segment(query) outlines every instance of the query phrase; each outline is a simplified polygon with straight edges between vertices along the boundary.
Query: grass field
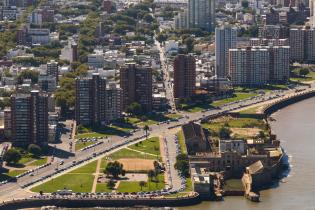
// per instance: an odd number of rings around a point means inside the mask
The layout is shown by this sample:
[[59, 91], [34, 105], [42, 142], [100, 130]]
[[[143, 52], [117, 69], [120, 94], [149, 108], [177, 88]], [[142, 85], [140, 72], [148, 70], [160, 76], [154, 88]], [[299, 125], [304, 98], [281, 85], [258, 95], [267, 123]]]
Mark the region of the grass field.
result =
[[[213, 136], [218, 136], [219, 131], [222, 127], [227, 126], [233, 130], [234, 137], [237, 138], [250, 138], [255, 137], [260, 130], [264, 131], [266, 130], [266, 126], [263, 120], [262, 120], [258, 118], [242, 117], [238, 118], [226, 117], [222, 117], [217, 119], [216, 119], [207, 123], [203, 123], [202, 126], [205, 128], [209, 129]], [[249, 129], [244, 129], [247, 128]]]
[[91, 132], [87, 133], [77, 134], [76, 137], [77, 139], [82, 138], [89, 138], [102, 137], [106, 137], [111, 135], [107, 134], [106, 134], [94, 132]]
[[308, 73], [305, 77], [299, 76], [299, 69], [295, 69], [294, 71], [293, 69], [293, 73], [297, 76], [293, 77], [291, 77], [290, 80], [296, 82], [307, 82], [315, 80], [315, 72], [311, 71], [310, 70], [309, 75]]
[[42, 191], [46, 193], [57, 192], [55, 191], [63, 189], [65, 188], [73, 191], [74, 192], [91, 192], [94, 176], [90, 174], [76, 174], [68, 173], [61, 176], [51, 180], [45, 183], [35, 187], [30, 190], [34, 192], [38, 192]]
[[239, 111], [241, 112], [238, 113], [243, 114], [256, 114], [257, 111], [260, 106], [256, 106], [254, 107], [253, 107]]
[[[31, 189], [31, 191], [37, 192], [41, 191], [46, 192], [55, 192], [62, 189], [66, 188], [75, 192], [91, 192], [92, 187], [94, 178], [94, 174], [96, 170], [97, 162], [98, 161], [94, 161], [83, 166], [69, 172], [42, 184]], [[157, 158], [154, 155], [160, 155], [159, 146], [159, 137], [152, 137], [151, 139], [145, 140], [137, 146], [134, 145], [135, 149], [139, 151], [139, 152], [127, 149], [122, 149], [108, 156], [113, 159], [130, 158], [155, 159]], [[147, 191], [151, 190], [160, 189], [164, 188], [164, 176], [159, 174], [158, 178], [159, 182], [148, 182], [148, 186], [142, 189]], [[139, 183], [130, 182], [124, 183], [124, 180], [120, 188], [121, 192], [127, 192], [136, 190], [140, 188]], [[96, 192], [109, 192], [112, 190], [107, 188], [106, 183], [97, 183]], [[100, 172], [101, 174], [104, 168], [105, 168], [108, 161], [106, 158], [103, 158], [101, 162]], [[149, 153], [153, 155], [147, 155], [141, 152]]]
[[91, 174], [95, 172], [96, 170], [97, 161], [92, 161], [94, 162], [88, 163], [88, 164], [78, 168], [68, 173], [78, 173]]
[[122, 158], [134, 158], [151, 159], [156, 159], [156, 157], [151, 155], [144, 154], [134, 151], [123, 148], [123, 149], [120, 150], [116, 152], [111, 154], [110, 156], [109, 154], [109, 157], [115, 160]]
[[151, 154], [156, 155], [160, 155], [160, 147], [159, 138], [157, 137], [153, 137], [148, 139], [133, 145], [129, 146], [129, 148], [140, 151], [142, 152]]
[[90, 141], [86, 142], [79, 141], [75, 143], [75, 151], [77, 151], [91, 145], [97, 143], [95, 142]]
[[10, 170], [7, 174], [8, 176], [13, 177], [17, 176], [27, 171], [28, 170]]
[[184, 138], [184, 135], [182, 130], [180, 130], [177, 134], [179, 145], [180, 145], [180, 149], [182, 154], [187, 154], [187, 150]]
[[96, 170], [96, 165], [97, 161], [93, 161], [93, 162], [74, 170], [67, 173], [51, 180], [42, 184], [31, 189], [31, 191], [37, 192], [41, 191], [49, 193], [58, 191], [65, 188], [73, 191], [74, 192], [91, 192], [93, 182], [94, 178], [94, 175], [92, 175]]
[[27, 165], [34, 166], [40, 166], [46, 164], [48, 159], [47, 157], [41, 157], [40, 159], [36, 160], [33, 162], [32, 162], [29, 164]]
[[96, 192], [112, 192], [112, 189], [110, 189], [107, 187], [107, 183], [97, 183], [96, 188]]
[[103, 137], [114, 136], [112, 135], [122, 136], [126, 135], [129, 131], [133, 130], [133, 128], [125, 126], [111, 125], [112, 126], [108, 126], [90, 127], [85, 127], [78, 129], [78, 133], [76, 136], [77, 139], [82, 138], [88, 138]]
[[[163, 189], [165, 187], [164, 178], [164, 174], [159, 174], [157, 178], [158, 178], [158, 182], [153, 181], [149, 180], [147, 181], [146, 186], [145, 185], [142, 189], [142, 191], [154, 191]], [[139, 182], [135, 182], [121, 181], [118, 187], [117, 191], [120, 192], [137, 192], [141, 191], [141, 186], [140, 188]]]
[[216, 107], [221, 106], [225, 104], [237, 101], [243, 100], [257, 95], [256, 93], [250, 93], [240, 92], [236, 92], [234, 96], [235, 97], [232, 97], [216, 101], [214, 101], [211, 105]]

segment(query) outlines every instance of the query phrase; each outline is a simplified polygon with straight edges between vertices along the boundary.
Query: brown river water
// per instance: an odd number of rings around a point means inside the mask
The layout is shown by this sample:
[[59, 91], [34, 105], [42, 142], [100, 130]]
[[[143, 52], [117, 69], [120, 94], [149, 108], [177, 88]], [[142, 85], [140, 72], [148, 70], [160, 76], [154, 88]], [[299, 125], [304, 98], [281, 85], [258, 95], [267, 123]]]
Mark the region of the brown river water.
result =
[[[180, 210], [263, 210], [315, 210], [315, 124], [315, 98], [312, 98], [289, 106], [273, 114], [272, 116], [276, 121], [271, 122], [272, 129], [279, 139], [289, 158], [290, 170], [287, 177], [276, 183], [272, 188], [261, 191], [261, 202], [257, 203], [250, 202], [242, 197], [227, 197], [221, 202], [203, 202], [197, 205], [177, 208]], [[134, 208], [125, 208], [129, 210]], [[88, 209], [80, 209], [84, 210]]]

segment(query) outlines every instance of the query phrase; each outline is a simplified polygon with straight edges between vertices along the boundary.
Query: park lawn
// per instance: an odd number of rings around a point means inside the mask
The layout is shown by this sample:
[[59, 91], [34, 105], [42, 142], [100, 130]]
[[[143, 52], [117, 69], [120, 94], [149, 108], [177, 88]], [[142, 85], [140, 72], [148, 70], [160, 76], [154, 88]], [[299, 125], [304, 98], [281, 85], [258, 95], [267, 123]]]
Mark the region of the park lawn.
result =
[[90, 133], [85, 133], [77, 134], [76, 137], [77, 139], [82, 138], [92, 138], [101, 137], [105, 137], [110, 136], [109, 134], [105, 134], [96, 132], [88, 132]]
[[131, 158], [148, 159], [156, 159], [156, 157], [151, 155], [149, 155], [135, 151], [134, 151], [127, 149], [124, 148], [119, 150], [118, 151], [113, 153], [108, 156], [109, 157], [115, 160], [123, 158]]
[[135, 124], [139, 123], [140, 122], [142, 121], [138, 118], [136, 117], [127, 117], [126, 119], [128, 123]]
[[65, 188], [74, 192], [91, 192], [94, 179], [94, 176], [90, 174], [73, 174], [69, 173], [58, 177], [50, 180], [51, 181], [46, 182], [31, 189], [31, 191], [35, 192], [39, 192], [42, 191], [45, 193], [50, 193], [58, 191], [56, 190], [61, 190]]
[[181, 153], [183, 154], [187, 154], [187, 150], [185, 142], [184, 135], [182, 130], [180, 130], [177, 134], [178, 140], [180, 147]]
[[183, 117], [181, 114], [166, 114], [165, 117], [172, 119], [177, 119]]
[[128, 116], [127, 121], [133, 125], [143, 126], [148, 125], [148, 126], [153, 125], [158, 123], [158, 121], [152, 119], [148, 119], [145, 121], [141, 121], [141, 119], [137, 117], [129, 117]]
[[139, 126], [145, 126], [148, 125], [146, 126], [154, 125], [158, 123], [159, 122], [154, 120], [148, 119], [150, 120], [143, 121], [137, 124]]
[[35, 158], [31, 156], [27, 156], [29, 155], [25, 156], [21, 156], [23, 157], [18, 161], [18, 164], [26, 165], [28, 163], [35, 160]]
[[229, 121], [228, 120], [228, 125], [233, 128], [251, 128], [255, 127], [258, 128], [263, 129], [265, 128], [265, 124], [262, 120], [254, 118], [235, 118]]
[[160, 155], [160, 146], [159, 137], [152, 137], [148, 139], [140, 142], [136, 144], [129, 146], [129, 148], [140, 151], [142, 152], [151, 154], [156, 155]]
[[256, 106], [246, 109], [240, 111], [239, 113], [242, 114], [256, 114], [257, 111], [260, 106]]
[[228, 98], [215, 101], [212, 103], [211, 104], [211, 105], [216, 107], [233, 102], [242, 100], [255, 96], [257, 96], [257, 93], [250, 93], [240, 92], [236, 92], [234, 97], [232, 97]]
[[125, 132], [129, 132], [133, 130], [135, 129], [130, 127], [125, 127], [117, 125], [112, 125], [109, 127]]
[[192, 182], [191, 178], [189, 177], [190, 178], [186, 178], [186, 187], [184, 191], [186, 192], [190, 192], [193, 191]]
[[262, 120], [258, 118], [245, 117], [241, 117], [239, 118], [220, 118], [216, 119], [219, 121], [212, 121], [205, 123], [202, 124], [202, 128], [203, 127], [210, 130], [214, 136], [218, 135], [219, 132], [222, 127], [227, 124], [230, 128], [257, 128], [263, 130], [263, 131], [266, 130], [266, 126], [263, 120]]
[[181, 109], [187, 112], [193, 113], [198, 112], [199, 112], [205, 109], [205, 108], [202, 107], [198, 105], [191, 105], [185, 104], [181, 104], [182, 108]]
[[112, 189], [110, 189], [107, 187], [107, 183], [97, 183], [96, 188], [96, 192], [112, 192]]
[[69, 173], [76, 174], [90, 174], [95, 173], [97, 164], [97, 161], [93, 161], [93, 162], [87, 164], [83, 166], [69, 172]]
[[107, 159], [104, 158], [106, 157], [102, 158], [100, 168], [100, 170], [105, 169], [107, 165], [108, 161]]
[[79, 141], [78, 140], [75, 144], [75, 151], [77, 151], [93, 144], [97, 143], [98, 142], [92, 141], [85, 142]]
[[27, 171], [28, 170], [11, 170], [6, 174], [11, 177], [15, 177]]
[[146, 186], [142, 187], [142, 191], [139, 183], [140, 182], [132, 181], [131, 182], [125, 181], [121, 181], [118, 187], [117, 191], [120, 192], [130, 192], [128, 193], [135, 192], [139, 192], [144, 191], [144, 192], [148, 191], [152, 191], [161, 190], [165, 187], [164, 178], [164, 174], [159, 174], [157, 178], [158, 178], [159, 181], [157, 182], [147, 180]]
[[27, 165], [32, 166], [39, 166], [43, 165], [47, 163], [48, 157], [42, 157], [38, 159], [39, 160], [34, 161]]
[[[310, 70], [309, 74], [308, 74], [304, 77], [291, 77], [290, 80], [296, 82], [307, 82], [315, 80], [315, 72], [311, 71]], [[299, 75], [299, 69], [295, 69], [293, 72], [297, 75]]]

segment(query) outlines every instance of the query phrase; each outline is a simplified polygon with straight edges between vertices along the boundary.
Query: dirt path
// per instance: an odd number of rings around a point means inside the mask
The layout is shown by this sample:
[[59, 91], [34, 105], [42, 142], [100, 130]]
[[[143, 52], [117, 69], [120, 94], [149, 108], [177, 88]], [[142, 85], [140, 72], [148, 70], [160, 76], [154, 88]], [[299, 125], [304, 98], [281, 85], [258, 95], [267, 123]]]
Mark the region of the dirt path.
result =
[[98, 159], [95, 173], [94, 175], [95, 175], [92, 188], [91, 192], [94, 193], [95, 193], [98, 179], [99, 175], [100, 168], [102, 159], [100, 159], [102, 158]]
[[158, 155], [153, 154], [145, 152], [144, 152], [137, 150], [127, 147], [124, 149], [126, 149], [136, 152], [143, 154], [150, 155], [151, 156], [158, 157]]

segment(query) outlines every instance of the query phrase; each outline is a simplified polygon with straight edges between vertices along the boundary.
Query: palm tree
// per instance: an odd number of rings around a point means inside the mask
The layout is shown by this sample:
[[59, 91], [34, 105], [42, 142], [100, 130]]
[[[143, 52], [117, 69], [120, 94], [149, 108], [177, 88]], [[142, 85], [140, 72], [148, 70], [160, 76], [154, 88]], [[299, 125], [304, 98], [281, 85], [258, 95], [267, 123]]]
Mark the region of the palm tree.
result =
[[148, 125], [145, 125], [143, 128], [144, 132], [145, 130], [146, 136], [146, 140], [148, 136], [148, 133], [149, 129], [150, 129]]
[[149, 170], [148, 172], [148, 176], [152, 182], [153, 177], [155, 177], [155, 171], [153, 170]]
[[142, 188], [146, 186], [146, 182], [145, 181], [141, 181], [140, 180], [139, 185], [141, 189], [142, 192]]

